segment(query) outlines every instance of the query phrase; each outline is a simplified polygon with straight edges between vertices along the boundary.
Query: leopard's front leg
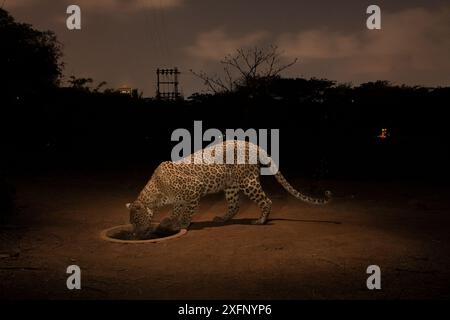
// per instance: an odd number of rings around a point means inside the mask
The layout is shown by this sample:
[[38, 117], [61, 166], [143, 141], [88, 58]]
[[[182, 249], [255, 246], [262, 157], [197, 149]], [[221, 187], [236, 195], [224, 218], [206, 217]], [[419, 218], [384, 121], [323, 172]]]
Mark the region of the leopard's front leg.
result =
[[179, 204], [175, 204], [172, 211], [171, 215], [163, 219], [160, 223], [158, 227], [158, 231], [166, 231], [170, 232], [179, 230], [185, 228], [186, 222], [185, 222], [187, 218], [186, 215], [191, 215], [191, 217], [193, 213], [187, 213], [188, 209], [184, 203]]
[[223, 216], [216, 216], [213, 221], [219, 223], [223, 223], [230, 220], [231, 219], [236, 215], [239, 210], [239, 193], [240, 191], [238, 187], [230, 187], [225, 190], [225, 197], [227, 202], [228, 208], [228, 209], [227, 213]]
[[178, 190], [179, 193], [175, 202], [174, 207], [172, 214], [161, 222], [161, 227], [168, 227], [174, 230], [178, 230], [188, 228], [191, 222], [193, 214], [195, 213], [199, 203], [203, 190], [203, 185], [198, 181], [191, 181], [192, 185], [188, 186], [182, 190]]
[[183, 203], [174, 205], [174, 208], [172, 214], [161, 221], [158, 228], [161, 230], [166, 230], [175, 231], [188, 228], [190, 226], [193, 214], [194, 214], [198, 206], [198, 200], [194, 200], [188, 203]]
[[185, 229], [189, 227], [191, 223], [192, 217], [195, 212], [197, 208], [199, 203], [199, 199], [194, 199], [196, 200], [191, 200], [191, 201], [180, 206], [180, 212], [179, 217], [177, 221], [179, 223], [175, 224], [176, 229]]

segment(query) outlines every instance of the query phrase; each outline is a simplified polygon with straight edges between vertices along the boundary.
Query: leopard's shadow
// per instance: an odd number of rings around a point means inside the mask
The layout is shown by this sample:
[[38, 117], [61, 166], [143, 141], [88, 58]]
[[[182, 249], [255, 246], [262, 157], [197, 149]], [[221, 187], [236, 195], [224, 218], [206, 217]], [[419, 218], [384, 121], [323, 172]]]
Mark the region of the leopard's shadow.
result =
[[[242, 219], [233, 219], [225, 223], [220, 223], [212, 221], [200, 221], [192, 222], [190, 226], [189, 225], [189, 230], [200, 230], [206, 228], [222, 227], [229, 225], [251, 225], [255, 219], [244, 218]], [[343, 223], [339, 221], [323, 220], [317, 220], [297, 219], [277, 218], [272, 219], [268, 219], [267, 223], [263, 226], [273, 225], [273, 221], [289, 221], [293, 222], [314, 223], [340, 224]], [[260, 225], [252, 225], [258, 228]]]

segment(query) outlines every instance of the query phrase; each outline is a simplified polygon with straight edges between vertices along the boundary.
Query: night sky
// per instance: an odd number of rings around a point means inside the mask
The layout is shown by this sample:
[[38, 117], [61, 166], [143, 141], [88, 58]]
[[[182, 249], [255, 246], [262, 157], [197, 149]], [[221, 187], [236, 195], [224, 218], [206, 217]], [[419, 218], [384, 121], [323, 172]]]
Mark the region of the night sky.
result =
[[[91, 77], [97, 82], [106, 81], [113, 89], [123, 85], [135, 87], [144, 92], [145, 97], [155, 95], [155, 68], [177, 66], [182, 70], [181, 86], [185, 95], [205, 89], [202, 82], [190, 74], [188, 70], [213, 72], [218, 70], [218, 61], [229, 53], [240, 47], [259, 45], [277, 44], [284, 53], [283, 57], [287, 62], [298, 56], [299, 62], [285, 73], [286, 76], [321, 77], [356, 84], [373, 80], [386, 80], [413, 85], [450, 85], [450, 3], [446, 1], [430, 0], [424, 1], [373, 1], [225, 0], [96, 0], [6, 0], [4, 6], [18, 21], [30, 23], [40, 29], [54, 30], [63, 46], [64, 76]], [[66, 27], [66, 9], [69, 4], [78, 4], [82, 11], [82, 31], [69, 31]], [[371, 31], [366, 28], [366, 7], [371, 4], [380, 5], [382, 12], [382, 29]]]

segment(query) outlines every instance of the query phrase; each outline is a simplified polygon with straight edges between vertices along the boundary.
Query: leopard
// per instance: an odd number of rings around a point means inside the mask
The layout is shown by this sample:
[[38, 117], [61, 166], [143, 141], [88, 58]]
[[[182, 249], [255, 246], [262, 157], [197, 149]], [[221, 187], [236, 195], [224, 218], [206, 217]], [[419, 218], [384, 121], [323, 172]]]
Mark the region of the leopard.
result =
[[227, 212], [221, 216], [217, 216], [212, 220], [216, 223], [225, 223], [235, 217], [239, 210], [240, 195], [244, 194], [258, 206], [261, 211], [260, 217], [252, 222], [252, 224], [261, 225], [266, 223], [272, 207], [272, 201], [263, 190], [260, 180], [261, 172], [260, 168], [269, 166], [270, 171], [277, 181], [289, 194], [302, 201], [315, 205], [321, 205], [329, 202], [332, 195], [330, 191], [325, 191], [322, 197], [313, 197], [297, 190], [288, 182], [278, 169], [277, 165], [264, 149], [253, 143], [247, 141], [233, 140], [229, 140], [206, 147], [176, 161], [164, 161], [155, 169], [150, 179], [134, 201], [125, 205], [129, 211], [129, 220], [137, 236], [146, 234], [151, 228], [153, 216], [166, 206], [173, 206], [172, 213], [158, 224], [162, 229], [175, 231], [189, 228], [193, 216], [199, 205], [200, 199], [208, 194], [223, 192], [227, 203]]

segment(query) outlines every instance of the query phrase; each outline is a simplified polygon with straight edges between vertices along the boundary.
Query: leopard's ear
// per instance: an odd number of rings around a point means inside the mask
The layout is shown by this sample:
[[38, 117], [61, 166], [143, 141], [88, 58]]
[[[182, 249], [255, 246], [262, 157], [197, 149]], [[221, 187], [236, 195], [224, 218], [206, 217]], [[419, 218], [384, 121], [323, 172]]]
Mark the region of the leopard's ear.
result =
[[127, 209], [130, 209], [131, 207], [131, 203], [126, 203], [125, 205]]

